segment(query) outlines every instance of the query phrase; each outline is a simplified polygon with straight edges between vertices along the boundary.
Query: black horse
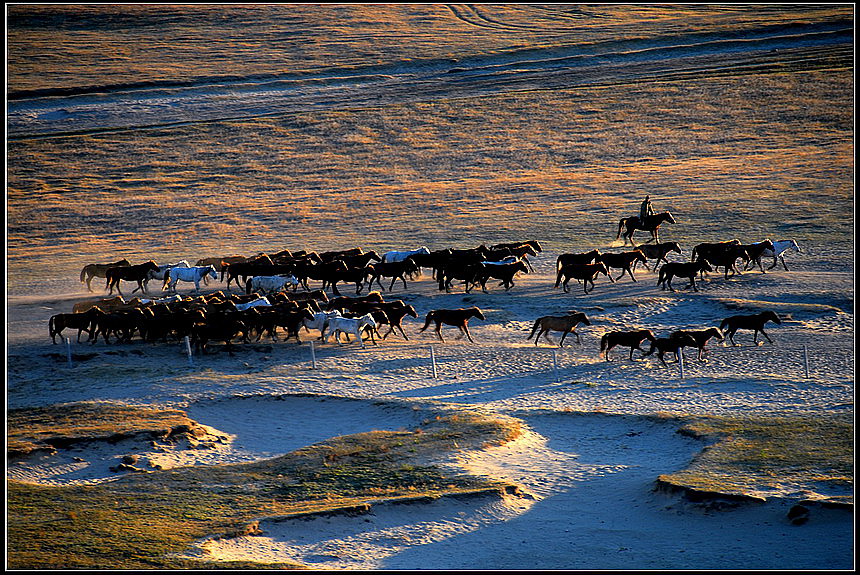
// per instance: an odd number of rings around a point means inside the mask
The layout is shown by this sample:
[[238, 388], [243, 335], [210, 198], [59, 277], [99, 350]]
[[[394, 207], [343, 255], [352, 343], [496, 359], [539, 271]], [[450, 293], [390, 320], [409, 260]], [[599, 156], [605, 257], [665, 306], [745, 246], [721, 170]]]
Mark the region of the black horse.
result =
[[636, 230], [642, 230], [650, 232], [655, 243], [659, 243], [658, 229], [664, 222], [673, 223], [677, 223], [669, 211], [646, 216], [643, 220], [638, 216], [626, 218], [622, 218], [619, 223], [616, 239], [621, 239], [623, 230], [624, 243], [626, 246], [628, 239], [633, 246], [633, 236]]
[[120, 280], [137, 282], [140, 291], [147, 292], [143, 283], [148, 277], [148, 272], [153, 271], [158, 272], [160, 267], [152, 260], [148, 261], [140, 264], [128, 266], [120, 266], [108, 268], [105, 272], [106, 282], [105, 289], [109, 288], [109, 295], [113, 295], [113, 288], [116, 287], [118, 293], [122, 295], [120, 288]]
[[756, 314], [732, 316], [724, 319], [720, 324], [720, 328], [725, 334], [734, 347], [737, 345], [734, 341], [733, 337], [737, 330], [742, 329], [754, 331], [754, 344], [758, 345], [757, 337], [759, 332], [772, 344], [773, 342], [763, 329], [768, 320], [780, 325], [781, 321], [775, 312], [769, 310]]

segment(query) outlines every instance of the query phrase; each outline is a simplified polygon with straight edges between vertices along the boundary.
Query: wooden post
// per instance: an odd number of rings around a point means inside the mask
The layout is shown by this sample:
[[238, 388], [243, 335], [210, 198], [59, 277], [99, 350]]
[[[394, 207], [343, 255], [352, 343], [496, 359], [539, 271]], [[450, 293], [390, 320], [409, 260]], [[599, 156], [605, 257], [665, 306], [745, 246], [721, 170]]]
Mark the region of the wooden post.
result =
[[185, 336], [184, 339], [186, 349], [186, 353], [188, 358], [189, 365], [192, 366], [194, 365], [192, 357], [192, 353], [191, 349], [189, 336]]
[[560, 379], [559, 378], [557, 358], [557, 351], [558, 350], [554, 349], [552, 351], [553, 367], [555, 379], [556, 383], [559, 383]]
[[678, 353], [678, 357], [680, 373], [680, 379], [684, 380], [684, 363], [683, 348], [679, 347], [677, 351]]
[[314, 341], [310, 341], [310, 348], [312, 365], [312, 369], [317, 369], [317, 366], [315, 354], [315, 343]]
[[67, 357], [68, 367], [72, 367], [73, 363], [72, 362], [72, 357], [70, 339], [65, 337], [66, 345]]
[[432, 373], [433, 379], [438, 379], [437, 374], [437, 368], [435, 354], [434, 346], [430, 344], [430, 352], [432, 369]]
[[804, 345], [803, 348], [804, 363], [805, 373], [805, 378], [808, 379], [809, 377], [809, 368], [808, 349], [807, 345]]

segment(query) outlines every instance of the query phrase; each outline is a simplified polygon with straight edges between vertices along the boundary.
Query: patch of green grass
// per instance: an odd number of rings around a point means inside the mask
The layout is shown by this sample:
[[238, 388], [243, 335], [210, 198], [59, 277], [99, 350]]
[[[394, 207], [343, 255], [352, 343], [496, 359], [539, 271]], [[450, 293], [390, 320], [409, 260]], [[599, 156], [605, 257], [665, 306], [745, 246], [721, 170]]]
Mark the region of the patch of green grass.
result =
[[853, 421], [851, 415], [822, 415], [817, 416], [759, 417], [697, 417], [690, 420], [681, 428], [680, 432], [715, 441], [700, 453], [689, 467], [676, 473], [660, 476], [660, 481], [674, 486], [701, 491], [740, 495], [757, 495], [783, 492], [788, 485], [790, 491], [804, 490], [814, 497], [821, 491], [821, 498], [839, 501], [853, 501], [852, 497], [841, 494], [848, 491], [853, 483]]
[[[518, 420], [492, 418], [476, 412], [435, 415], [413, 431], [376, 431], [334, 438], [269, 460], [251, 463], [175, 469], [144, 474], [132, 474], [97, 486], [45, 487], [9, 481], [7, 494], [8, 568], [136, 569], [241, 568], [300, 568], [292, 564], [217, 564], [181, 557], [195, 540], [211, 535], [247, 533], [259, 518], [330, 511], [360, 506], [379, 499], [400, 499], [499, 490], [504, 484], [482, 478], [449, 475], [423, 461], [445, 451], [505, 442], [520, 434]], [[19, 421], [38, 419], [21, 411], [15, 415]], [[77, 412], [98, 417], [95, 406]], [[76, 433], [72, 420], [63, 421], [69, 432]], [[115, 429], [127, 429], [127, 425], [117, 422]], [[112, 407], [104, 406], [109, 415]]]

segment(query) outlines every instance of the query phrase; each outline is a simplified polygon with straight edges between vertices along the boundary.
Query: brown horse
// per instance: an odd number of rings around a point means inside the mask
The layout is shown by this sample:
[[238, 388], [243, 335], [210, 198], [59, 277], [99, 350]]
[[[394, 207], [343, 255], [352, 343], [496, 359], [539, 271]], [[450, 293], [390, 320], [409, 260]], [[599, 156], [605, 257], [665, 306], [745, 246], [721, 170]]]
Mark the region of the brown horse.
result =
[[665, 264], [660, 268], [657, 285], [661, 286], [661, 291], [667, 288], [673, 292], [675, 291], [671, 284], [673, 277], [687, 277], [691, 282], [682, 289], [692, 288], [697, 292], [699, 291], [695, 283], [695, 279], [696, 275], [704, 271], [714, 271], [707, 260], [700, 260], [696, 262], [670, 262]]
[[681, 334], [677, 336], [666, 338], [658, 338], [651, 341], [651, 346], [648, 352], [644, 353], [642, 357], [650, 355], [657, 351], [658, 358], [663, 365], [668, 367], [664, 358], [664, 354], [668, 352], [674, 352], [676, 363], [680, 361], [680, 356], [684, 347], [697, 347], [697, 341], [691, 335], [685, 334]]
[[413, 277], [419, 274], [420, 270], [415, 261], [407, 257], [406, 259], [399, 261], [377, 263], [370, 266], [373, 270], [369, 277], [368, 288], [372, 290], [372, 285], [374, 281], [379, 285], [380, 289], [384, 291], [384, 287], [380, 281], [380, 277], [392, 278], [388, 291], [393, 291], [393, 286], [398, 278], [402, 281], [404, 289], [407, 289], [406, 276]]
[[617, 346], [621, 346], [630, 347], [630, 360], [633, 361], [633, 350], [638, 349], [645, 354], [645, 350], [640, 347], [642, 342], [646, 340], [653, 342], [657, 339], [650, 330], [637, 330], [635, 331], [615, 331], [604, 334], [601, 339], [600, 351], [605, 353], [605, 360], [609, 361], [609, 354], [610, 350]]
[[153, 271], [158, 272], [160, 267], [152, 260], [140, 264], [108, 268], [105, 273], [106, 281], [105, 289], [110, 288], [109, 295], [113, 295], [113, 290], [114, 286], [122, 297], [120, 286], [120, 280], [137, 282], [140, 291], [147, 292], [143, 282], [148, 278], [148, 272]]
[[769, 321], [779, 324], [782, 322], [775, 312], [769, 310], [756, 314], [732, 316], [724, 319], [720, 324], [720, 328], [726, 335], [733, 346], [737, 345], [732, 338], [739, 329], [754, 330], [754, 343], [758, 346], [757, 337], [759, 332], [772, 344], [773, 342], [765, 332], [763, 328], [765, 324]]
[[82, 332], [87, 332], [89, 337], [88, 342], [92, 338], [94, 326], [93, 323], [95, 316], [102, 312], [96, 307], [92, 307], [85, 312], [68, 314], [64, 313], [51, 316], [49, 320], [49, 333], [54, 344], [56, 344], [56, 336], [62, 336], [63, 329], [78, 329], [77, 342], [79, 344]]
[[81, 283], [87, 282], [86, 283], [88, 291], [92, 292], [91, 283], [93, 277], [105, 278], [105, 272], [112, 267], [129, 266], [132, 264], [126, 259], [124, 258], [114, 263], [108, 264], [88, 264], [81, 269], [80, 278]]
[[[674, 241], [655, 244], [642, 244], [635, 247], [640, 250], [648, 260], [655, 260], [653, 271], [656, 271], [657, 266], [660, 262], [669, 263], [666, 257], [670, 252], [682, 253], [679, 243]], [[638, 262], [634, 262], [633, 268], [634, 272]], [[647, 268], [647, 264], [643, 264]]]
[[435, 330], [440, 340], [444, 343], [444, 339], [441, 334], [441, 324], [456, 326], [462, 331], [460, 337], [465, 334], [468, 338], [470, 342], [474, 342], [468, 329], [468, 322], [470, 318], [475, 317], [482, 320], [486, 319], [481, 310], [475, 306], [467, 308], [431, 310], [427, 315], [425, 325], [418, 331], [421, 332], [425, 331], [431, 322], [435, 322]]
[[721, 330], [715, 327], [712, 327], [705, 330], [678, 330], [671, 333], [669, 337], [672, 338], [689, 336], [695, 340], [695, 346], [689, 346], [698, 348], [698, 354], [697, 358], [701, 361], [705, 361], [705, 347], [707, 343], [711, 338], [716, 337], [720, 342], [724, 341], [724, 336]]
[[612, 283], [615, 281], [611, 276], [607, 267], [603, 262], [591, 264], [569, 264], [558, 270], [556, 283], [554, 287], [558, 288], [561, 283], [564, 293], [569, 293], [568, 283], [570, 279], [574, 278], [582, 281], [585, 294], [589, 294], [588, 285], [590, 282], [593, 292], [594, 286], [594, 280], [599, 273], [606, 275]]
[[577, 337], [577, 343], [581, 344], [581, 340], [579, 334], [575, 331], [575, 327], [580, 323], [591, 326], [591, 322], [583, 312], [569, 311], [566, 315], [560, 316], [544, 316], [539, 318], [534, 322], [532, 330], [527, 339], [535, 338], [535, 346], [537, 346], [541, 335], [549, 342], [552, 343], [548, 336], [549, 331], [559, 331], [563, 333], [557, 346], [562, 347], [564, 340], [569, 332]]
[[475, 276], [476, 284], [480, 283], [483, 292], [487, 294], [486, 285], [487, 281], [491, 278], [502, 280], [501, 285], [505, 286], [505, 291], [509, 291], [514, 285], [513, 277], [519, 272], [528, 273], [528, 266], [523, 260], [504, 264], [483, 264], [482, 267]]
[[630, 244], [635, 245], [633, 241], [633, 236], [636, 230], [644, 230], [650, 232], [655, 243], [659, 243], [658, 228], [665, 222], [674, 224], [677, 223], [669, 211], [646, 216], [644, 220], [637, 216], [620, 219], [616, 240], [622, 237], [622, 230], [624, 230], [624, 245], [629, 240]]
[[600, 252], [597, 248], [588, 252], [576, 253], [565, 253], [561, 254], [557, 257], [556, 268], [557, 272], [563, 267], [570, 264], [586, 264], [593, 263], [600, 256]]
[[633, 274], [632, 267], [636, 262], [647, 262], [646, 258], [642, 251], [639, 249], [620, 253], [606, 253], [599, 255], [597, 261], [604, 263], [610, 269], [614, 268], [622, 270], [621, 274], [612, 281], [618, 281], [626, 273], [630, 276], [633, 281], [637, 281]]

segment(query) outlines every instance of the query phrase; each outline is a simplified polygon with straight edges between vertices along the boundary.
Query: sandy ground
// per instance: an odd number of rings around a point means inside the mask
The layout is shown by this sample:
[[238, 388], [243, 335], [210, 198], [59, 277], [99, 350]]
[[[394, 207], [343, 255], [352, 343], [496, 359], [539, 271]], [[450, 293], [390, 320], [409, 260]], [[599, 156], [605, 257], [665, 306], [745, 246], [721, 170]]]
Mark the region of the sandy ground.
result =
[[[188, 359], [181, 344], [94, 345], [72, 341], [73, 365], [68, 367], [65, 344], [51, 345], [46, 320], [86, 294], [9, 297], [7, 309], [7, 405], [12, 408], [89, 399], [181, 408], [213, 432], [207, 449], [136, 444], [88, 445], [8, 463], [7, 478], [58, 486], [118, 479], [109, 469], [125, 454], [136, 452], [147, 465], [165, 467], [249, 461], [274, 456], [330, 437], [375, 429], [402, 429], [418, 423], [422, 405], [463, 405], [523, 419], [527, 431], [517, 442], [480, 452], [461, 452], [439, 465], [517, 482], [528, 496], [454, 499], [404, 505], [375, 502], [368, 515], [261, 521], [262, 535], [201, 541], [188, 554], [222, 560], [295, 561], [320, 569], [846, 569], [853, 566], [853, 512], [815, 507], [808, 523], [795, 527], [786, 518], [787, 510], [800, 499], [839, 494], [815, 492], [814, 486], [788, 484], [760, 494], [767, 503], [726, 508], [693, 504], [653, 490], [656, 476], [683, 468], [705, 444], [677, 434], [675, 425], [642, 416], [659, 412], [735, 414], [814, 413], [853, 410], [852, 274], [827, 271], [826, 282], [813, 282], [812, 265], [796, 253], [792, 270], [751, 271], [725, 281], [720, 273], [701, 282], [699, 293], [660, 291], [652, 272], [639, 269], [636, 284], [626, 277], [613, 284], [601, 278], [592, 294], [584, 295], [575, 284], [568, 295], [552, 288], [554, 255], [533, 257], [537, 272], [520, 277], [509, 294], [493, 286], [487, 294], [439, 293], [428, 276], [384, 296], [413, 303], [420, 316], [404, 322], [410, 341], [394, 335], [374, 346], [315, 344], [316, 369], [311, 365], [310, 343], [316, 333], [303, 334], [303, 342], [264, 342], [242, 345], [233, 356], [221, 351]], [[599, 336], [609, 330], [648, 327], [661, 336], [676, 328], [716, 326], [721, 318], [738, 313], [730, 301], [754, 308], [771, 302], [785, 321], [767, 328], [774, 343], [754, 346], [750, 332], [739, 332], [737, 348], [711, 342], [707, 363], [687, 351], [683, 380], [677, 364], [661, 365], [654, 356], [630, 361], [626, 351], [614, 350], [608, 363], [599, 354]], [[535, 317], [570, 309], [586, 311], [593, 325], [580, 327], [581, 345], [570, 339], [562, 350], [542, 340], [538, 347], [526, 338]], [[470, 323], [476, 343], [456, 338], [452, 328], [443, 329], [446, 343], [419, 329], [429, 309], [479, 305], [488, 319]], [[437, 378], [433, 379], [430, 344], [437, 360]]]

